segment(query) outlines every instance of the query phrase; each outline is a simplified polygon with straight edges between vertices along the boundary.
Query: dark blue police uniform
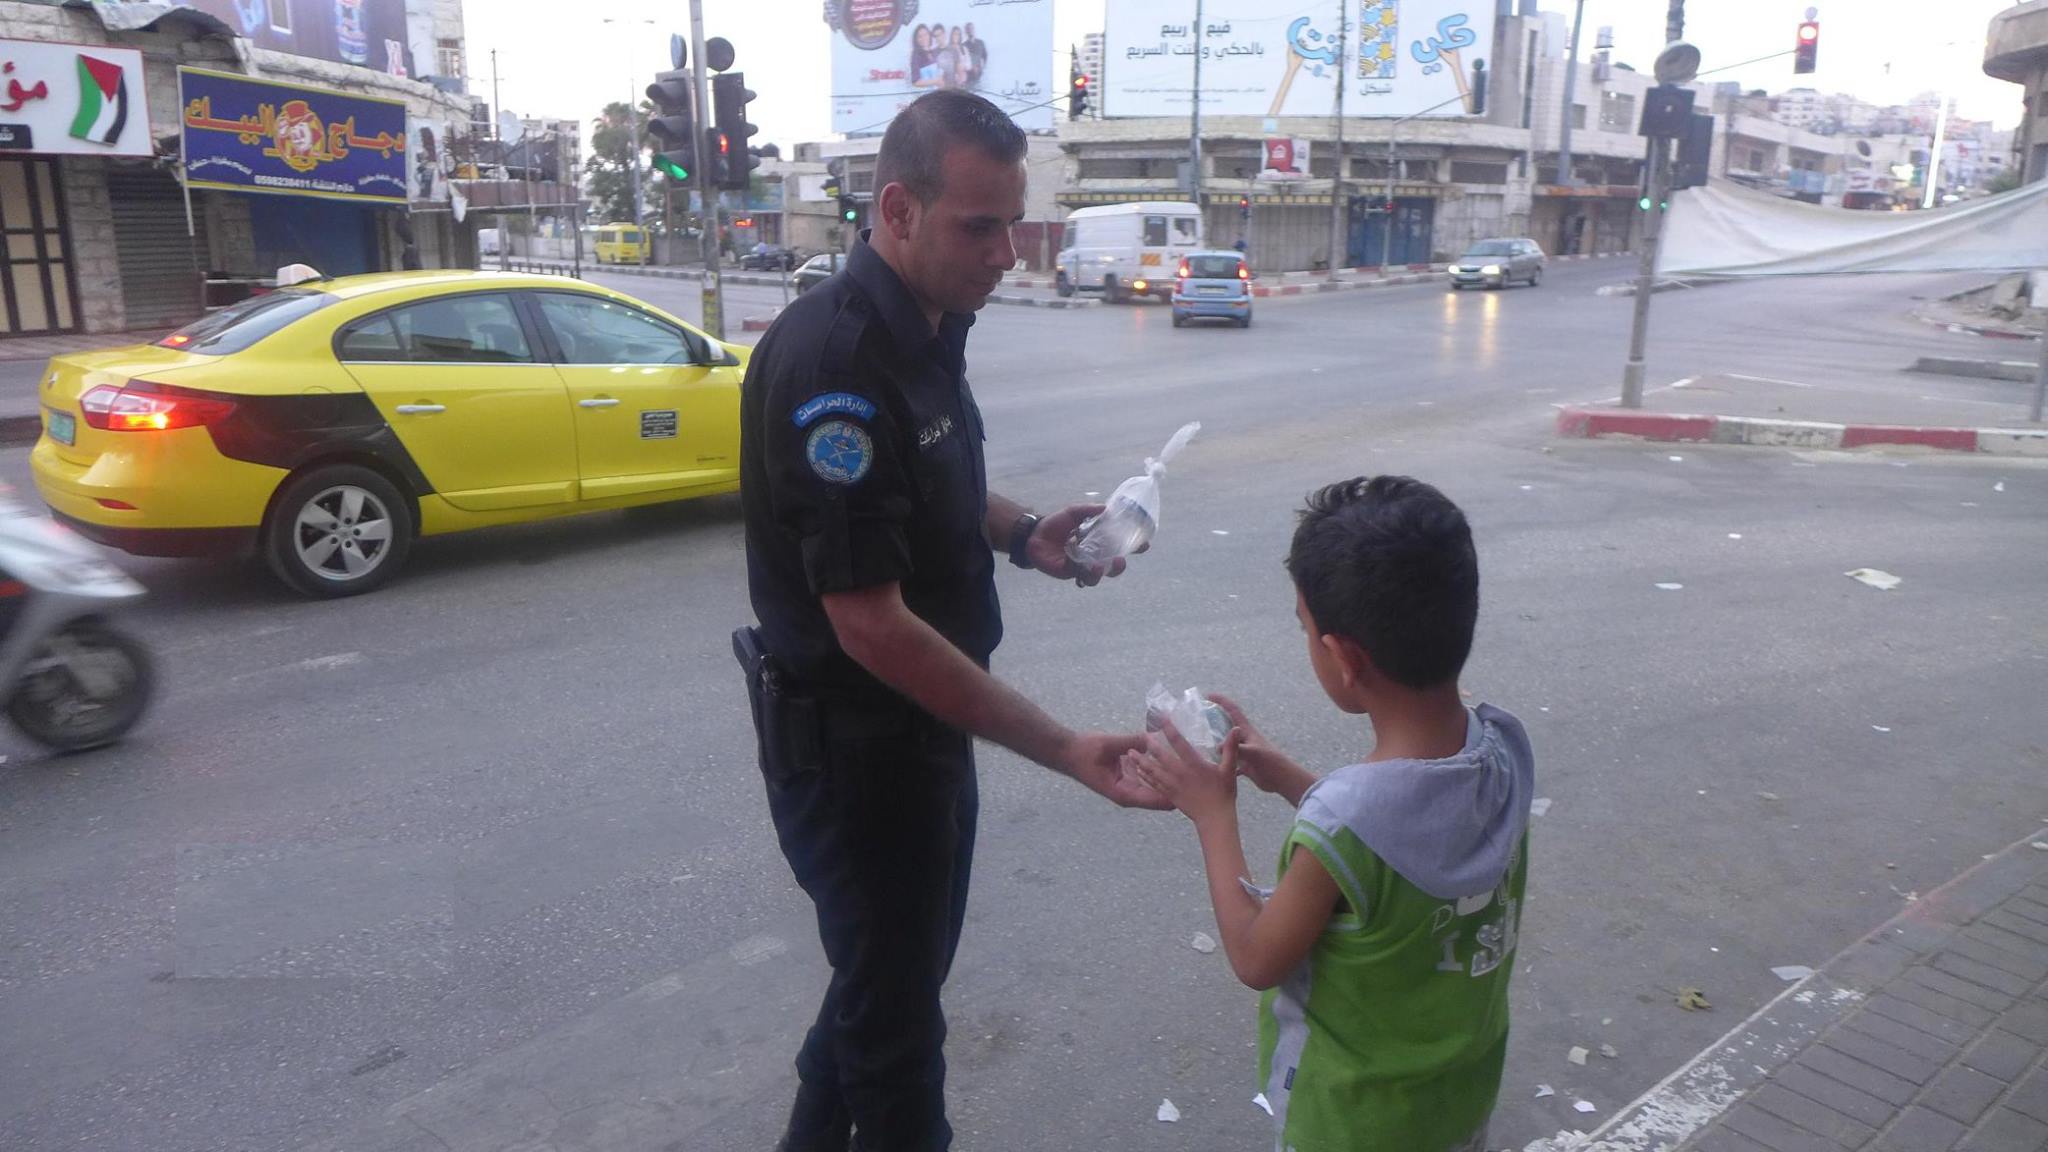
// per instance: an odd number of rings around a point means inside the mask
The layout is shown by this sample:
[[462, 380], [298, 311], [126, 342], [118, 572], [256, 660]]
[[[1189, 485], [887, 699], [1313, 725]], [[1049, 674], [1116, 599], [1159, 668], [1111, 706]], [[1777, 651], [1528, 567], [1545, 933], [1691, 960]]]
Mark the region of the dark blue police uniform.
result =
[[984, 668], [1002, 636], [993, 553], [985, 537], [987, 495], [981, 418], [964, 375], [964, 347], [973, 316], [945, 314], [936, 334], [904, 283], [863, 238], [841, 272], [798, 298], [767, 333], [750, 359], [741, 402], [741, 476], [751, 599], [760, 624], [734, 636], [749, 684], [771, 814], [784, 855], [814, 904], [832, 979], [796, 1063], [801, 1082], [784, 1147], [795, 1152], [855, 1147], [865, 1152], [922, 1152], [949, 1147], [952, 1132], [944, 1118], [941, 989], [957, 945], [965, 908], [978, 805], [972, 742], [884, 685], [842, 651], [820, 597], [896, 582], [908, 608]]

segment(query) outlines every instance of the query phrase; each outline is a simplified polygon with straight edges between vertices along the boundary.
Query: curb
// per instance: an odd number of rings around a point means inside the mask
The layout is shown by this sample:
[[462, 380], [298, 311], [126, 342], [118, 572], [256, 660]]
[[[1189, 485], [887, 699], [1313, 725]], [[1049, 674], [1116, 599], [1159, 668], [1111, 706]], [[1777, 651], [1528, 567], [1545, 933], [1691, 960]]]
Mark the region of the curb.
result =
[[42, 433], [42, 418], [39, 414], [0, 416], [0, 448], [9, 448], [31, 446], [36, 443]]
[[765, 332], [771, 327], [775, 317], [771, 315], [767, 317], [749, 316], [742, 320], [742, 332]]
[[1691, 1148], [1690, 1141], [1753, 1090], [1763, 1084], [1865, 1000], [1914, 965], [1941, 951], [1955, 933], [2035, 881], [2042, 872], [2029, 844], [2040, 837], [2036, 831], [1990, 855], [1946, 883], [1907, 905], [1906, 909], [1831, 958], [1814, 973], [1790, 985], [1710, 1046], [1586, 1135], [1567, 1132], [1526, 1145], [1524, 1152], [1638, 1152]]
[[2035, 380], [2036, 366], [2026, 362], [1944, 357], [1921, 357], [1907, 370], [1918, 373], [2030, 383]]
[[[1652, 295], [1673, 291], [1694, 289], [1709, 283], [1709, 281], [1675, 278], [1658, 280], [1653, 284]], [[1633, 282], [1603, 286], [1595, 290], [1595, 295], [1605, 297], [1623, 296], [1632, 297], [1636, 294], [1636, 286]]]
[[988, 303], [1016, 306], [1058, 309], [1081, 309], [1102, 307], [1106, 302], [1100, 299], [1027, 297], [997, 293], [988, 297]]
[[1367, 281], [1349, 280], [1328, 280], [1317, 283], [1273, 286], [1253, 286], [1250, 291], [1255, 298], [1283, 297], [1409, 285], [1428, 282], [1439, 277], [1442, 273], [1425, 271], [1420, 273], [1381, 278]]
[[1629, 437], [1658, 442], [1698, 442], [1731, 445], [1816, 449], [1849, 449], [1873, 446], [1913, 446], [1946, 451], [2006, 456], [2048, 457], [2048, 428], [2008, 428], [1927, 427], [1834, 423], [1740, 417], [1654, 413], [1605, 409], [1566, 408], [1558, 413], [1556, 434], [1569, 438]]
[[2022, 341], [2037, 341], [2043, 338], [2039, 335], [2015, 329], [1985, 325], [1973, 325], [1945, 320], [1916, 311], [1912, 316], [1923, 323], [1944, 329], [1952, 333], [1972, 335], [1989, 338]]

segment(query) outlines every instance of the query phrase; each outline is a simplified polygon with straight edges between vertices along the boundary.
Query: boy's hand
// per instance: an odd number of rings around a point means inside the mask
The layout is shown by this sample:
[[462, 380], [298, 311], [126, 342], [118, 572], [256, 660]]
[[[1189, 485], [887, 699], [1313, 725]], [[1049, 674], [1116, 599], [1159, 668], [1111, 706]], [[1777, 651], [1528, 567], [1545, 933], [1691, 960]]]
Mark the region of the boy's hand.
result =
[[1314, 783], [1315, 776], [1274, 747], [1253, 724], [1235, 701], [1221, 694], [1209, 693], [1208, 699], [1222, 709], [1233, 725], [1230, 742], [1225, 745], [1235, 744], [1235, 762], [1240, 772], [1263, 791], [1280, 795], [1297, 805], [1308, 787]]
[[1145, 747], [1143, 736], [1120, 736], [1092, 733], [1076, 736], [1067, 751], [1062, 769], [1084, 785], [1120, 806], [1164, 811], [1173, 807], [1171, 802], [1139, 778], [1125, 766], [1124, 760], [1132, 751]]
[[1226, 813], [1235, 814], [1237, 763], [1237, 739], [1225, 740], [1221, 762], [1211, 762], [1187, 742], [1170, 721], [1165, 721], [1161, 732], [1150, 735], [1144, 748], [1127, 753], [1123, 761], [1130, 772], [1199, 825]]

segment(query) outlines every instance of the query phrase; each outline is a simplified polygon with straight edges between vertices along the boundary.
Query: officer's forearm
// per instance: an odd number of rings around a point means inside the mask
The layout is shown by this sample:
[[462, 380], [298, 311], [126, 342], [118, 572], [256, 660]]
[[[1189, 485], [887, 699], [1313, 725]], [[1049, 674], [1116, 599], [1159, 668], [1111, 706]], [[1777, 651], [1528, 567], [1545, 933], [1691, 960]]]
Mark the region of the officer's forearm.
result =
[[1011, 544], [1011, 534], [1015, 528], [1018, 518], [1031, 510], [1027, 507], [991, 491], [988, 495], [988, 510], [984, 525], [984, 534], [991, 548], [999, 554], [1008, 552]]
[[873, 675], [947, 725], [995, 743], [1054, 770], [1068, 772], [1074, 734], [1010, 686], [993, 677], [904, 605], [896, 585], [826, 596], [823, 603], [844, 652]]

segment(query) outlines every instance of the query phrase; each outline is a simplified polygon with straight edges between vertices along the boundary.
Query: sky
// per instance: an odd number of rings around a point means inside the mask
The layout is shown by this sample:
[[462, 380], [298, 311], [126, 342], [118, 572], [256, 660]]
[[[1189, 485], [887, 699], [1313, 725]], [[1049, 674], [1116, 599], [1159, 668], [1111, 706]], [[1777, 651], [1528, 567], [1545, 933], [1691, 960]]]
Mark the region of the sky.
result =
[[[496, 49], [502, 105], [522, 116], [573, 118], [588, 124], [607, 102], [638, 98], [655, 71], [666, 69], [670, 33], [689, 34], [687, 5], [679, 0], [600, 0], [542, 8], [526, 0], [467, 0], [464, 6], [472, 93], [491, 99], [492, 49]], [[1714, 74], [1774, 93], [1797, 85], [1847, 93], [1881, 104], [1904, 103], [1918, 93], [1940, 89], [1954, 97], [1956, 114], [2010, 128], [2020, 118], [2020, 87], [1984, 76], [1980, 59], [1989, 18], [2016, 0], [1839, 0], [1818, 6], [1821, 34], [1816, 74], [1795, 77], [1788, 56]], [[750, 118], [761, 130], [753, 143], [778, 142], [785, 150], [798, 141], [830, 139], [830, 32], [822, 18], [823, 0], [704, 0], [706, 34], [731, 40], [748, 87], [758, 93]], [[1703, 72], [1790, 48], [1808, 3], [1803, 0], [1691, 0], [1685, 36], [1701, 50]], [[1655, 0], [1585, 0], [1586, 44], [1600, 25], [1615, 28], [1615, 60], [1647, 72], [1663, 42], [1666, 5]], [[1167, 14], [1192, 15], [1195, 0], [1054, 0], [1054, 58], [1047, 60], [1047, 81], [1055, 92], [1065, 87], [1068, 48], [1102, 26], [1105, 2], [1145, 4]], [[1571, 14], [1571, 0], [1543, 0], [1543, 9]]]

